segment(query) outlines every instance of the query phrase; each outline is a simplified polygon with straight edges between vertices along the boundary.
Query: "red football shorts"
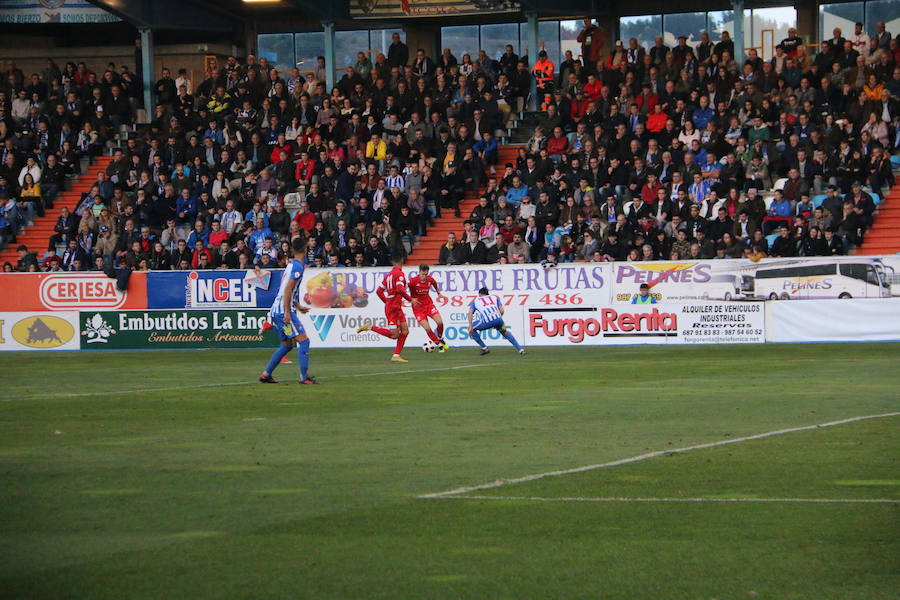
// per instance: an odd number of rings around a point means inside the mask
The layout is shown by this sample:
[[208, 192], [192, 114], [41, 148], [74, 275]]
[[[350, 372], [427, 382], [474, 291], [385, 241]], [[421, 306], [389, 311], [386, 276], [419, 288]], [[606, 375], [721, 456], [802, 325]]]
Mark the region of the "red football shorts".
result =
[[413, 306], [413, 313], [417, 322], [421, 322], [430, 317], [432, 318], [438, 315], [438, 310], [434, 304], [430, 303], [431, 304], [417, 306]]
[[385, 314], [389, 327], [393, 328], [406, 321], [405, 314], [401, 305], [389, 304], [391, 305], [385, 305]]

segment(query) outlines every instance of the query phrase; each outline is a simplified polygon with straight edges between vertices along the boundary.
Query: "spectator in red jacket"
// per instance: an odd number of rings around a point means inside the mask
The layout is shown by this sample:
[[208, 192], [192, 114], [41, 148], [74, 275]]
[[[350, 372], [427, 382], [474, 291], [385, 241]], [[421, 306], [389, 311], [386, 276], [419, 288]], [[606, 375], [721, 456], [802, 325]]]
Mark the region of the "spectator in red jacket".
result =
[[596, 100], [600, 98], [601, 92], [604, 86], [602, 82], [596, 78], [594, 74], [588, 74], [587, 82], [584, 87], [584, 92], [589, 100]]
[[299, 209], [292, 219], [293, 221], [297, 222], [301, 229], [307, 233], [311, 232], [314, 228], [316, 219], [315, 214], [310, 211], [308, 202], [302, 201]]
[[656, 103], [653, 108], [653, 110], [649, 115], [647, 119], [646, 126], [647, 131], [654, 133], [661, 133], [665, 127], [666, 122], [669, 117], [662, 109], [662, 105], [660, 103]]
[[308, 186], [314, 174], [316, 163], [310, 159], [307, 152], [304, 151], [300, 153], [300, 159], [297, 163], [296, 167], [295, 178], [301, 186]]
[[569, 143], [568, 139], [565, 135], [561, 127], [558, 126], [553, 129], [553, 136], [547, 141], [547, 150], [550, 158], [555, 162], [559, 162], [568, 149]]

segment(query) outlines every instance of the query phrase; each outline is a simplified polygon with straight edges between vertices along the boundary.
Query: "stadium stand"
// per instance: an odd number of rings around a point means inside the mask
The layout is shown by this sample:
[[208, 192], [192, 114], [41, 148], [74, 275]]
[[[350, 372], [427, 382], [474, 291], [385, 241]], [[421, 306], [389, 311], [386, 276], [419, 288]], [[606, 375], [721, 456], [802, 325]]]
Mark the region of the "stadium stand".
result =
[[[771, 62], [749, 55], [735, 62], [725, 39], [704, 48], [656, 46], [647, 53], [632, 40], [619, 41], [610, 55], [585, 65], [570, 56], [557, 69], [542, 52], [534, 65], [527, 56], [472, 54], [431, 57], [411, 50], [397, 37], [392, 59], [362, 50], [331, 91], [325, 91], [323, 63], [310, 74], [277, 72], [263, 57], [219, 64], [191, 91], [165, 67], [156, 83], [157, 101], [148, 123], [134, 125], [141, 92], [128, 69], [93, 72], [84, 64], [55, 65], [28, 77], [8, 61], [0, 106], [0, 241], [4, 270], [226, 268], [284, 265], [286, 244], [298, 235], [307, 239], [309, 265], [384, 266], [398, 253], [418, 262], [443, 263], [639, 260], [892, 253], [900, 250], [900, 193], [893, 188], [900, 137], [900, 49], [892, 39], [889, 48], [822, 45], [817, 55], [800, 53], [795, 39], [784, 40]], [[533, 77], [537, 79], [540, 111], [525, 111]]]

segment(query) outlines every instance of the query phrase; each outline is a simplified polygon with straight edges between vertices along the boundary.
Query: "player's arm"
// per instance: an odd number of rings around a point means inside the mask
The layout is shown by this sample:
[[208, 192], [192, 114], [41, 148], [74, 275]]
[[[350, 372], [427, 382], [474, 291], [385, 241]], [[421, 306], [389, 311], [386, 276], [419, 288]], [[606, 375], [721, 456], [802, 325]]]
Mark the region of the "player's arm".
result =
[[501, 317], [505, 314], [505, 308], [502, 302], [499, 297], [495, 297], [495, 299], [499, 308], [499, 310]]
[[386, 302], [386, 300], [387, 300], [385, 295], [386, 291], [382, 283], [376, 290], [376, 294], [382, 302]]
[[430, 282], [431, 288], [433, 288], [436, 293], [438, 298], [443, 298], [445, 297], [442, 293], [440, 289], [438, 284], [434, 278], [430, 278]]
[[419, 300], [412, 298], [408, 292], [405, 285], [402, 282], [398, 281], [395, 286], [395, 293], [404, 299], [412, 304], [416, 305], [420, 304]]
[[294, 290], [297, 284], [297, 279], [291, 278], [286, 285], [284, 292], [283, 304], [284, 314], [284, 321], [287, 325], [292, 323], [292, 301]]
[[470, 306], [467, 317], [468, 329], [470, 335], [473, 331], [473, 326], [472, 326], [474, 314], [474, 308]]

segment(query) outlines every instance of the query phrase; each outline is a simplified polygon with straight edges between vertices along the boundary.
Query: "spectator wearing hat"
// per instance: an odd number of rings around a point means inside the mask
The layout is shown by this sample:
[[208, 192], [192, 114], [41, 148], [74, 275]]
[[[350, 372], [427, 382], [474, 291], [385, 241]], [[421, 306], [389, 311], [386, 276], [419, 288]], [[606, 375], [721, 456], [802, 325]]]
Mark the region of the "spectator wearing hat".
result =
[[643, 283], [639, 287], [639, 293], [632, 298], [631, 304], [656, 304], [657, 300], [650, 293], [650, 285]]

